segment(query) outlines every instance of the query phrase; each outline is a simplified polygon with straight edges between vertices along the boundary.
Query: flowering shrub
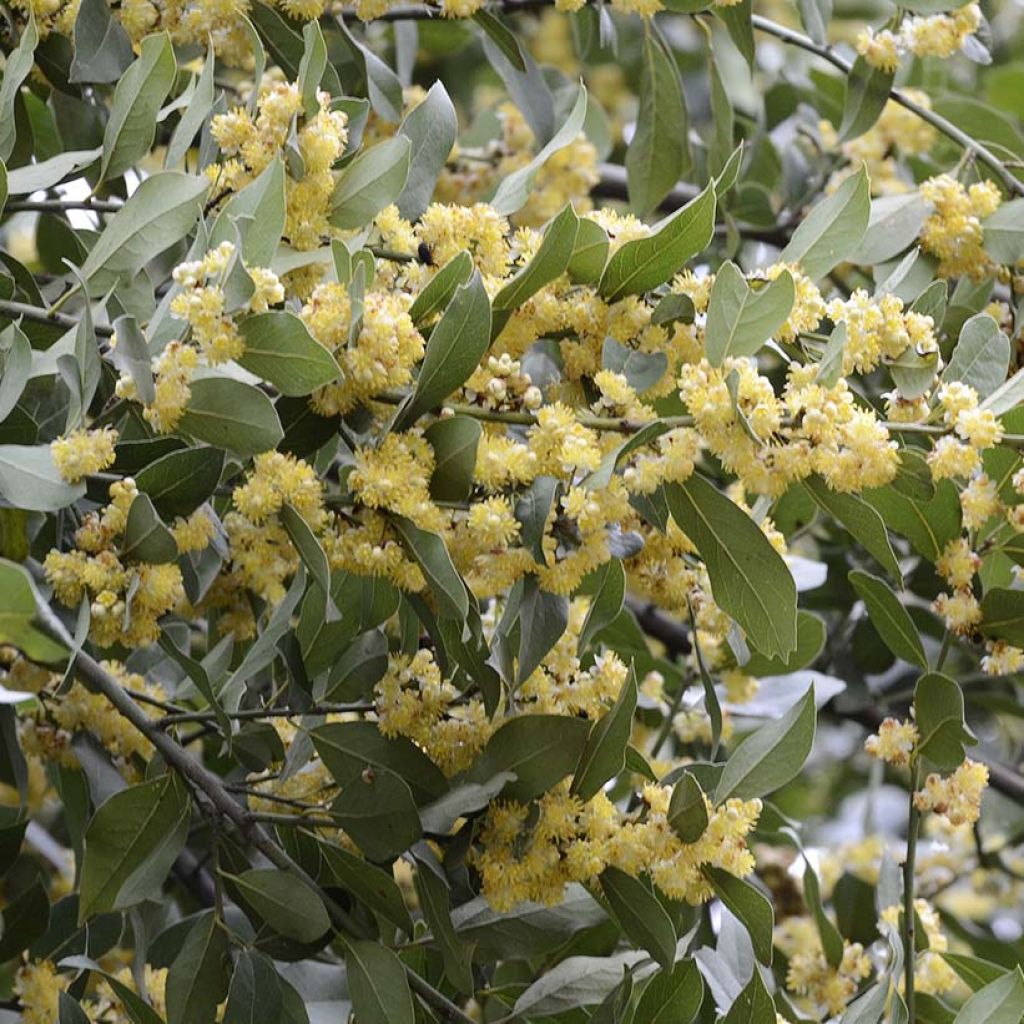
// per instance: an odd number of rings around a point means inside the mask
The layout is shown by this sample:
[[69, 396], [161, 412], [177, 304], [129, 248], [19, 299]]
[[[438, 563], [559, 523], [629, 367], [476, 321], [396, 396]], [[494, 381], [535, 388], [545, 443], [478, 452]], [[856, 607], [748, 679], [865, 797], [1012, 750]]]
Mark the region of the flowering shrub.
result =
[[1024, 131], [1024, 35], [1019, 7], [921, 0], [889, 12], [726, 0], [441, 0], [424, 4], [290, 0], [18, 0], [5, 9], [0, 143], [0, 1018], [38, 1024], [511, 1022], [1017, 1024], [1024, 1018], [1024, 778], [1018, 772], [1024, 639]]

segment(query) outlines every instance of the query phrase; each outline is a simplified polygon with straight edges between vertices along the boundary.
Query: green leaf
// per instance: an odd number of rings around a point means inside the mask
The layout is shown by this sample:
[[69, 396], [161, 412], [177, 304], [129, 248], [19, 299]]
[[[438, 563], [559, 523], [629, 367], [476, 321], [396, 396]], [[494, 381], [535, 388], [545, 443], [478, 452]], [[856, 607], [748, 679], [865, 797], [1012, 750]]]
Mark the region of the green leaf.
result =
[[451, 920], [451, 901], [449, 887], [433, 859], [417, 855], [414, 882], [420, 906], [432, 936], [441, 951], [446, 977], [458, 991], [469, 994], [474, 991], [471, 962], [471, 953], [458, 938]]
[[995, 586], [985, 594], [981, 601], [982, 621], [978, 629], [986, 636], [1004, 640], [1016, 646], [1024, 646], [1024, 592]]
[[399, 130], [400, 135], [408, 138], [411, 142], [409, 172], [404, 186], [396, 201], [401, 217], [414, 222], [420, 217], [430, 203], [439, 177], [456, 141], [458, 125], [455, 109], [442, 82], [436, 81], [431, 87], [423, 101], [413, 108], [405, 118]]
[[292, 543], [299, 555], [311, 579], [315, 581], [326, 595], [330, 595], [330, 568], [327, 557], [318, 539], [306, 521], [292, 506], [286, 503], [282, 508], [280, 514], [281, 522], [287, 532]]
[[883, 196], [872, 199], [868, 224], [863, 240], [852, 258], [853, 262], [863, 265], [873, 265], [891, 259], [907, 250], [916, 240], [924, 223], [931, 212], [931, 206], [917, 191], [900, 194]]
[[786, 320], [792, 308], [795, 296], [793, 278], [786, 270], [777, 279], [756, 291], [752, 290], [739, 268], [733, 262], [726, 262], [717, 270], [709, 301], [706, 330], [707, 357], [712, 366], [721, 366], [726, 359], [754, 355]]
[[122, 276], [132, 277], [154, 257], [179, 241], [190, 231], [201, 213], [202, 205], [210, 184], [208, 179], [166, 170], [145, 178], [119, 211], [112, 217], [92, 248], [82, 267], [82, 275], [93, 288], [104, 290]]
[[571, 280], [576, 284], [593, 284], [599, 281], [605, 269], [610, 245], [608, 235], [600, 225], [583, 216], [579, 222], [574, 250], [567, 269]]
[[127, 315], [118, 318], [114, 321], [115, 343], [112, 347], [111, 357], [117, 369], [130, 377], [135, 385], [140, 401], [152, 405], [155, 401], [155, 387], [152, 366], [152, 360], [146, 339], [134, 317]]
[[471, 376], [490, 343], [491, 309], [487, 294], [478, 271], [474, 272], [468, 283], [459, 287], [444, 314], [431, 333], [413, 393], [397, 412], [392, 427], [396, 431], [408, 428], [424, 413], [436, 407]]
[[667, 818], [668, 824], [682, 841], [689, 844], [695, 843], [704, 833], [709, 820], [704, 792], [693, 774], [685, 770], [680, 779], [676, 782], [671, 796]]
[[227, 377], [206, 377], [193, 382], [188, 406], [178, 426], [178, 432], [241, 456], [251, 456], [275, 447], [284, 434], [271, 400], [258, 389]]
[[941, 952], [941, 956], [956, 972], [959, 977], [975, 992], [1007, 974], [1006, 968], [987, 960], [968, 955], [946, 952]]
[[822, 278], [839, 263], [848, 258], [856, 251], [866, 232], [870, 214], [869, 178], [863, 166], [858, 173], [844, 180], [835, 193], [816, 205], [800, 223], [779, 258], [779, 262], [797, 262], [805, 274], [814, 279]]
[[645, 21], [644, 41], [640, 65], [639, 104], [635, 130], [626, 153], [625, 163], [630, 204], [636, 214], [642, 218], [655, 210], [689, 168], [691, 161], [687, 139], [688, 127], [687, 111], [678, 68], [674, 59], [652, 21]]
[[82, 0], [74, 24], [74, 56], [71, 64], [69, 81], [73, 83], [109, 83], [118, 81], [134, 59], [131, 39], [117, 20], [112, 17], [108, 4], [103, 0]]
[[186, 786], [175, 775], [167, 775], [117, 792], [98, 807], [87, 828], [81, 877], [78, 919], [79, 926], [103, 911], [124, 909], [159, 894], [163, 881], [185, 844], [189, 825], [191, 804]]
[[15, 958], [44, 935], [50, 922], [50, 904], [47, 893], [40, 880], [36, 879], [33, 883], [12, 898], [8, 899], [0, 917], [0, 959], [5, 963]]
[[744, 58], [751, 72], [754, 70], [755, 48], [752, 19], [752, 0], [741, 0], [727, 7], [718, 6], [713, 4], [711, 8], [716, 17], [725, 25], [731, 39]]
[[987, 1024], [1019, 1024], [1024, 1014], [1024, 974], [1019, 966], [1015, 970], [992, 982], [973, 994], [963, 1005], [955, 1017], [954, 1024], [972, 1024], [983, 1021]]
[[616, 919], [632, 944], [647, 950], [657, 962], [667, 969], [674, 962], [677, 937], [671, 918], [650, 888], [638, 879], [614, 867], [607, 867], [600, 875], [601, 888]]
[[520, 994], [513, 1007], [514, 1019], [531, 1020], [535, 1018], [561, 1016], [580, 1007], [599, 1004], [622, 983], [625, 970], [646, 959], [646, 952], [630, 950], [611, 956], [569, 956], [535, 980]]
[[589, 723], [582, 719], [553, 715], [529, 715], [510, 719], [494, 733], [468, 773], [468, 780], [483, 783], [501, 772], [509, 771], [516, 774], [516, 781], [506, 786], [503, 792], [507, 798], [523, 802], [538, 797], [574, 771], [589, 734]]
[[320, 896], [297, 875], [274, 868], [248, 870], [232, 879], [247, 903], [278, 934], [302, 943], [312, 943], [321, 938], [331, 927], [327, 911]]
[[797, 641], [796, 588], [790, 570], [759, 528], [747, 514], [703, 478], [695, 475], [684, 483], [666, 485], [665, 493], [673, 519], [694, 543], [706, 565], [715, 602], [741, 626], [751, 646], [766, 656], [784, 656], [795, 650]]
[[808, 860], [805, 867], [803, 883], [805, 899], [813, 915], [828, 965], [835, 970], [839, 969], [844, 953], [843, 939], [836, 927], [826, 915], [822, 901], [818, 877]]
[[152, 148], [156, 128], [157, 114], [173, 83], [177, 72], [177, 65], [170, 37], [166, 31], [148, 36], [142, 40], [140, 55], [122, 76], [117, 84], [104, 134], [100, 179], [118, 178]]
[[30, 342], [17, 323], [11, 323], [0, 332], [0, 421], [6, 420], [18, 402], [30, 377], [32, 365], [32, 352]]
[[357, 229], [368, 225], [380, 210], [397, 199], [405, 186], [409, 175], [412, 144], [403, 134], [386, 140], [360, 153], [339, 173], [331, 201], [330, 224], [341, 229]]
[[398, 516], [392, 518], [396, 531], [406, 549], [419, 566], [427, 581], [441, 617], [465, 621], [469, 608], [469, 599], [465, 584], [456, 570], [442, 538], [437, 535], [421, 529], [410, 521]]
[[605, 301], [614, 302], [626, 296], [646, 292], [666, 282], [694, 256], [703, 251], [713, 236], [716, 203], [713, 186], [708, 186], [700, 195], [657, 225], [650, 236], [626, 242], [610, 258], [600, 280], [599, 291]]
[[874, 126], [889, 99], [895, 74], [871, 66], [863, 56], [858, 56], [847, 78], [843, 115], [839, 131], [840, 142], [845, 142], [859, 137]]
[[751, 979], [741, 991], [722, 1020], [722, 1024], [775, 1024], [777, 1017], [775, 1006], [762, 978], [759, 970], [755, 967]]
[[750, 734], [737, 746], [726, 763], [711, 801], [716, 807], [730, 798], [748, 799], [760, 797], [779, 789], [798, 775], [812, 748], [815, 733], [816, 719], [813, 683], [805, 695], [798, 701], [779, 719], [766, 723]]
[[[705, 866], [703, 870], [716, 895], [726, 907], [743, 925], [749, 933], [757, 960], [769, 966], [772, 962], [772, 933], [774, 925], [774, 915], [771, 903], [763, 893], [752, 885], [720, 868]], [[756, 968], [754, 974], [758, 976]]]
[[976, 390], [982, 401], [992, 394], [1006, 381], [1010, 360], [1010, 341], [989, 315], [982, 313], [969, 318], [963, 325], [951, 358], [942, 375], [943, 382], [960, 381]]
[[332, 354], [311, 336], [303, 321], [290, 312], [272, 310], [244, 318], [238, 327], [245, 341], [245, 353], [237, 360], [239, 365], [272, 384], [284, 395], [294, 397], [306, 396], [316, 389], [336, 380], [341, 372]]
[[409, 315], [415, 325], [419, 328], [448, 305], [459, 286], [465, 284], [474, 273], [474, 265], [469, 253], [463, 250], [456, 255], [441, 269], [419, 293], [409, 309]]
[[792, 673], [807, 667], [813, 663], [823, 650], [827, 633], [824, 621], [819, 616], [800, 609], [797, 614], [797, 646], [794, 652], [786, 657], [767, 658], [753, 651], [750, 658], [742, 667], [743, 673], [757, 677], [767, 677]]
[[[948, 480], [938, 482], [930, 499], [922, 493], [904, 493], [896, 486], [902, 482], [898, 476], [897, 481], [892, 485], [863, 492], [862, 496], [880, 513], [888, 529], [905, 536], [917, 551], [933, 563], [940, 557], [947, 543], [960, 535], [961, 521], [961, 508], [956, 487]], [[906, 461], [905, 453], [901, 453], [901, 458]]]
[[872, 623], [878, 631], [880, 637], [893, 654], [922, 669], [927, 669], [927, 660], [921, 639], [910, 615], [898, 597], [882, 579], [860, 570], [853, 570], [848, 575], [849, 581], [858, 595], [864, 602]]
[[324, 842], [319, 845], [325, 868], [334, 884], [338, 885], [375, 912], [381, 915], [409, 935], [413, 935], [413, 926], [401, 892], [390, 873], [379, 868], [345, 849]]
[[73, 485], [65, 482], [55, 466], [49, 446], [0, 445], [0, 495], [13, 507], [30, 511], [55, 512], [72, 504], [85, 493], [85, 484], [81, 482]]
[[902, 584], [902, 573], [890, 543], [884, 521], [872, 506], [856, 495], [834, 491], [828, 487], [821, 477], [813, 475], [803, 483], [817, 505], [833, 519], [840, 524], [865, 548], [896, 582]]
[[596, 635], [617, 618], [623, 607], [626, 588], [625, 572], [619, 559], [611, 558], [598, 572], [600, 581], [591, 601], [577, 644], [577, 654], [584, 654]]
[[420, 809], [420, 820], [425, 833], [440, 836], [448, 835], [458, 819], [478, 812], [488, 806], [491, 801], [500, 794], [505, 785], [516, 780], [513, 772], [500, 772], [483, 784], [472, 782], [458, 784], [437, 800]]
[[930, 672], [921, 676], [915, 687], [914, 702], [915, 722], [918, 732], [917, 753], [943, 772], [951, 772], [960, 766], [965, 757], [965, 745], [975, 745], [977, 741], [966, 725], [964, 717], [964, 699], [959, 685], [951, 678], [937, 672]]
[[34, 625], [37, 613], [37, 599], [32, 580], [25, 568], [5, 559], [0, 559], [0, 643], [12, 646], [33, 660], [51, 664], [66, 662], [68, 652], [65, 646], [42, 632]]
[[277, 1024], [310, 1024], [303, 1001], [294, 988], [278, 974], [273, 962], [262, 953], [243, 949], [238, 955], [232, 975], [222, 1024], [250, 1024], [262, 1020], [273, 1021]]
[[514, 310], [520, 307], [543, 287], [560, 276], [568, 266], [573, 254], [580, 221], [571, 204], [567, 204], [545, 229], [541, 244], [534, 256], [493, 298], [494, 322], [492, 326], [492, 336], [496, 336]]
[[127, 518], [121, 555], [126, 560], [133, 560], [156, 564], [175, 562], [178, 555], [177, 545], [172, 535], [160, 518], [149, 496], [141, 492], [132, 501]]
[[[13, 153], [17, 136], [15, 105], [22, 85], [29, 75], [35, 62], [35, 51], [40, 39], [34, 17], [30, 11], [17, 45], [7, 53], [3, 77], [0, 83], [0, 160], [7, 162]], [[13, 187], [9, 186], [11, 194], [15, 194]]]
[[332, 805], [331, 815], [370, 861], [388, 861], [401, 854], [422, 836], [415, 802], [409, 787], [396, 773], [384, 768], [373, 768], [362, 773], [345, 788]]
[[565, 122], [529, 163], [502, 178], [490, 203], [498, 213], [507, 216], [516, 212], [524, 205], [529, 197], [537, 173], [552, 155], [572, 143], [583, 129], [587, 108], [587, 92], [581, 85], [574, 105]]
[[416, 1017], [412, 997], [404, 967], [396, 955], [384, 946], [372, 941], [349, 941], [345, 947], [345, 959], [347, 983], [353, 1011], [362, 1024], [415, 1024]]
[[393, 772], [404, 780], [416, 800], [425, 803], [440, 798], [448, 789], [445, 777], [429, 758], [410, 740], [404, 737], [384, 737], [374, 722], [332, 722], [311, 730], [310, 736], [319, 755], [340, 788], [344, 789], [359, 778], [364, 771], [381, 769]]
[[528, 680], [565, 631], [568, 621], [568, 599], [563, 595], [552, 594], [541, 589], [535, 575], [530, 575], [524, 580], [520, 614], [520, 637], [516, 675], [517, 686]]
[[435, 462], [430, 484], [431, 497], [436, 500], [453, 501], [465, 501], [472, 490], [477, 450], [482, 433], [482, 428], [479, 421], [468, 416], [454, 416], [438, 420], [429, 426], [424, 435], [434, 450]]
[[640, 394], [651, 388], [663, 378], [668, 364], [666, 354], [662, 352], [641, 352], [623, 345], [609, 337], [605, 339], [602, 349], [602, 369], [610, 369], [624, 376], [632, 388]]
[[327, 48], [319, 23], [314, 20], [306, 23], [302, 30], [304, 48], [297, 77], [297, 82], [302, 98], [304, 116], [308, 119], [316, 116], [319, 110], [318, 90], [328, 61]]
[[188, 104], [173, 132], [164, 157], [164, 167], [170, 169], [183, 164], [194, 139], [200, 131], [214, 104], [214, 81], [215, 61], [207, 58], [203, 63], [202, 71], [194, 80], [194, 90]]
[[637, 699], [637, 687], [635, 673], [631, 669], [613, 706], [592, 725], [573, 777], [570, 792], [584, 802], [588, 801], [599, 792], [606, 782], [619, 774], [625, 766], [626, 748], [630, 738]]
[[472, 16], [472, 20], [481, 28], [514, 68], [519, 72], [524, 74], [527, 70], [526, 58], [515, 34], [498, 18], [484, 9], [475, 12]]
[[173, 451], [144, 466], [134, 477], [137, 487], [141, 493], [148, 495], [157, 511], [163, 516], [170, 519], [187, 516], [212, 496], [220, 480], [224, 464], [224, 451], [204, 446]]
[[704, 983], [694, 960], [683, 960], [654, 974], [646, 985], [636, 1007], [632, 1024], [680, 1024], [691, 1021], [695, 1018], [703, 1001]]
[[1024, 199], [1016, 199], [1010, 202], [1005, 202], [992, 214], [982, 222], [983, 230], [983, 245], [986, 252], [998, 263], [1011, 266], [1024, 257]]
[[188, 932], [180, 951], [168, 970], [166, 994], [167, 1024], [195, 1024], [215, 1018], [218, 1006], [227, 993], [229, 980], [228, 959], [229, 945], [225, 928], [221, 926], [214, 911], [210, 910], [200, 914]]
[[217, 218], [211, 233], [211, 245], [224, 241], [235, 241], [235, 231], [241, 240], [242, 255], [248, 264], [254, 266], [270, 266], [277, 251], [285, 225], [286, 211], [284, 161], [276, 155], [255, 179], [228, 199]]

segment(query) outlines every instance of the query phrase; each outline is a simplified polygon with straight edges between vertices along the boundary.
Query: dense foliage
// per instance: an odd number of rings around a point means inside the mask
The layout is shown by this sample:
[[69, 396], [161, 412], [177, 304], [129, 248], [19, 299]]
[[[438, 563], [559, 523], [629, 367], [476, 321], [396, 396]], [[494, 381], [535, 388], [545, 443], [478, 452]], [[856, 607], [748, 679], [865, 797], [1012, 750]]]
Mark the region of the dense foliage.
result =
[[843, 1020], [847, 1024], [1019, 1024], [1024, 1015], [1024, 783], [1019, 773], [1024, 628], [1024, 10], [1008, 1], [840, 4], [816, 0], [506, 0], [354, 0], [7, 0], [0, 46], [0, 1018], [33, 1024], [254, 1022], [664, 1024]]

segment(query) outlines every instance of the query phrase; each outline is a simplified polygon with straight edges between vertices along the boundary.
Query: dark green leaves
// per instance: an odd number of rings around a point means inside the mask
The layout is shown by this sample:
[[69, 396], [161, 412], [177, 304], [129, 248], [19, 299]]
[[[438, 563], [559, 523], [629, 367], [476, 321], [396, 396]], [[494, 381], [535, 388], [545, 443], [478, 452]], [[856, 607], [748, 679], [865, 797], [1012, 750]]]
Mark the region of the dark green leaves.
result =
[[996, 391], [1006, 380], [1010, 358], [1010, 341], [992, 318], [985, 313], [972, 316], [964, 323], [951, 358], [942, 375], [943, 381], [960, 381], [976, 390], [982, 401]]
[[705, 867], [704, 872], [714, 889], [716, 895], [735, 917], [739, 919], [750, 935], [756, 956], [762, 963], [770, 965], [772, 961], [772, 932], [774, 921], [772, 906], [768, 899], [759, 889], [739, 878], [719, 868]]
[[142, 41], [140, 56], [120, 79], [115, 91], [109, 119], [104, 134], [101, 179], [119, 177], [149, 151], [154, 139], [157, 113], [173, 83], [177, 66], [169, 34], [165, 32], [148, 36]]
[[491, 307], [478, 271], [474, 273], [468, 283], [458, 289], [443, 316], [431, 333], [414, 391], [409, 399], [396, 413], [393, 430], [407, 429], [423, 413], [434, 408], [468, 379], [489, 346], [491, 327]]
[[157, 511], [167, 519], [188, 515], [210, 497], [219, 482], [224, 462], [224, 452], [207, 446], [173, 451], [150, 463], [136, 474], [135, 480], [139, 490], [150, 498]]
[[731, 797], [746, 799], [763, 796], [780, 788], [798, 775], [813, 746], [816, 722], [814, 691], [813, 684], [804, 696], [791, 707], [781, 718], [763, 725], [744, 739], [735, 749], [725, 766], [716, 788], [712, 802], [717, 806]]
[[256, 388], [227, 377], [208, 377], [194, 381], [188, 406], [178, 426], [178, 431], [214, 446], [244, 456], [257, 454], [276, 446], [283, 436], [283, 431], [273, 405], [268, 397]]
[[669, 968], [657, 972], [647, 983], [636, 1007], [633, 1024], [679, 1024], [692, 1021], [696, 1017], [703, 999], [704, 987], [700, 973], [693, 959], [677, 962]]
[[510, 719], [495, 732], [469, 772], [470, 779], [481, 783], [506, 770], [515, 773], [516, 780], [505, 787], [504, 793], [508, 798], [523, 801], [538, 797], [575, 770], [589, 733], [589, 725], [585, 720], [553, 715], [528, 715]]
[[608, 867], [600, 875], [601, 889], [622, 929], [634, 944], [645, 949], [664, 967], [669, 967], [674, 961], [677, 937], [671, 919], [648, 885], [616, 868]]
[[415, 1024], [415, 1015], [411, 993], [403, 965], [394, 953], [376, 942], [364, 941], [346, 942], [345, 961], [348, 987], [353, 1009], [358, 1019], [366, 1024]]
[[429, 204], [439, 176], [456, 140], [458, 125], [455, 109], [442, 83], [438, 81], [432, 85], [424, 100], [409, 112], [398, 131], [410, 140], [409, 171], [405, 184], [396, 202], [402, 217], [411, 220], [419, 218]]
[[343, 229], [355, 229], [366, 226], [379, 211], [399, 197], [409, 177], [411, 142], [405, 135], [398, 135], [361, 152], [339, 175], [331, 201], [330, 221], [333, 226]]
[[220, 924], [213, 910], [200, 914], [189, 930], [181, 949], [168, 971], [166, 992], [167, 1024], [195, 1024], [215, 1018], [218, 1006], [228, 991], [228, 941], [226, 929]]
[[962, 691], [956, 681], [938, 672], [931, 672], [921, 676], [915, 688], [914, 702], [915, 722], [918, 732], [917, 753], [939, 771], [948, 772], [959, 768], [965, 757], [965, 746], [974, 745], [977, 741], [966, 725], [964, 718], [964, 701]]
[[707, 567], [715, 600], [743, 629], [751, 646], [764, 655], [785, 655], [796, 648], [796, 587], [788, 567], [750, 517], [703, 478], [695, 475], [685, 483], [668, 485], [665, 491], [672, 517], [694, 543]]
[[131, 64], [134, 57], [130, 38], [121, 25], [113, 16], [105, 0], [85, 0], [80, 4], [74, 27], [74, 56], [71, 66], [69, 80], [74, 83], [105, 83], [116, 82]]
[[752, 289], [735, 263], [727, 262], [718, 269], [710, 296], [706, 330], [706, 346], [708, 359], [712, 366], [721, 366], [726, 358], [754, 355], [786, 320], [792, 307], [795, 295], [792, 276], [785, 270], [773, 281], [756, 290]]
[[86, 831], [79, 911], [79, 924], [104, 911], [124, 909], [157, 894], [172, 864], [185, 844], [191, 807], [186, 785], [172, 774], [123, 790], [110, 797], [96, 811]]
[[177, 546], [172, 535], [160, 519], [149, 496], [141, 492], [133, 501], [129, 510], [125, 531], [122, 555], [125, 559], [157, 564], [172, 562], [177, 558]]
[[388, 861], [407, 849], [420, 837], [421, 832], [414, 799], [408, 785], [395, 772], [382, 768], [367, 768], [348, 784], [332, 805], [332, 816], [371, 861]]
[[864, 601], [869, 616], [886, 646], [898, 657], [923, 669], [927, 667], [927, 661], [921, 639], [907, 610], [896, 595], [883, 580], [860, 570], [854, 570], [849, 575], [849, 579], [858, 596]]
[[650, 236], [624, 243], [611, 257], [600, 280], [599, 289], [601, 295], [607, 302], [614, 302], [628, 295], [645, 292], [667, 281], [691, 259], [706, 247], [713, 235], [716, 203], [713, 186], [708, 186], [701, 194], [681, 209], [658, 224]]
[[232, 879], [247, 904], [278, 934], [302, 943], [313, 943], [330, 929], [330, 921], [326, 909], [319, 895], [298, 876], [276, 869], [252, 869]]
[[570, 791], [584, 801], [590, 800], [607, 781], [621, 772], [625, 764], [625, 753], [632, 727], [632, 720], [637, 698], [635, 674], [631, 670], [615, 703], [592, 727], [576, 769]]
[[670, 801], [667, 819], [670, 826], [683, 842], [690, 844], [696, 842], [703, 834], [709, 822], [705, 794], [691, 771], [684, 771], [674, 787]]
[[640, 68], [639, 105], [635, 130], [627, 151], [625, 163], [630, 202], [637, 216], [645, 216], [654, 210], [676, 184], [690, 165], [687, 112], [678, 69], [674, 59], [652, 20], [646, 22]]
[[416, 561], [427, 580], [439, 614], [443, 617], [465, 620], [469, 606], [469, 599], [465, 585], [456, 570], [442, 538], [437, 535], [421, 529], [408, 520], [394, 516], [395, 529], [411, 557]]
[[245, 353], [237, 360], [241, 366], [273, 385], [285, 396], [306, 396], [317, 388], [336, 380], [340, 372], [333, 355], [313, 338], [303, 322], [293, 314], [283, 311], [270, 311], [245, 318], [239, 328], [245, 342]]

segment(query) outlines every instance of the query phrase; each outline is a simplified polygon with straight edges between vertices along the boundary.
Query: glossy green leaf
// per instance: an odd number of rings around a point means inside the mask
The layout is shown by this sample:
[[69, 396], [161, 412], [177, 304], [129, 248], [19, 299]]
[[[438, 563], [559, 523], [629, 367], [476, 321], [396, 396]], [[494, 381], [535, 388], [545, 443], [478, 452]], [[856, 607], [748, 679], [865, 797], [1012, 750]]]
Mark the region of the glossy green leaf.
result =
[[570, 792], [585, 803], [597, 794], [607, 781], [620, 773], [625, 765], [625, 751], [630, 737], [637, 698], [637, 687], [635, 675], [631, 669], [613, 706], [592, 725], [574, 774]]
[[332, 354], [312, 337], [304, 323], [290, 312], [272, 310], [245, 318], [238, 327], [245, 341], [245, 352], [237, 361], [241, 366], [273, 385], [283, 394], [289, 396], [303, 396], [339, 378], [340, 370]]
[[776, 279], [757, 290], [752, 289], [735, 263], [727, 262], [721, 266], [716, 274], [709, 301], [706, 330], [706, 347], [708, 359], [712, 366], [721, 366], [726, 359], [754, 355], [786, 320], [792, 308], [795, 295], [793, 277], [785, 270]]
[[640, 880], [614, 867], [607, 867], [600, 875], [601, 889], [616, 919], [632, 943], [647, 950], [662, 967], [668, 967], [674, 962], [677, 937], [670, 917], [650, 888]]
[[330, 921], [322, 899], [309, 885], [294, 875], [276, 868], [249, 869], [232, 880], [247, 903], [276, 933], [299, 942], [310, 943], [322, 937], [330, 928]]
[[860, 570], [855, 570], [848, 574], [850, 582], [859, 597], [864, 601], [869, 617], [886, 646], [898, 657], [923, 669], [927, 668], [927, 661], [921, 639], [908, 612], [897, 596], [882, 579]]
[[178, 426], [178, 431], [218, 448], [243, 456], [254, 455], [275, 447], [284, 434], [271, 400], [257, 388], [226, 377], [206, 377], [193, 382], [188, 406]]

